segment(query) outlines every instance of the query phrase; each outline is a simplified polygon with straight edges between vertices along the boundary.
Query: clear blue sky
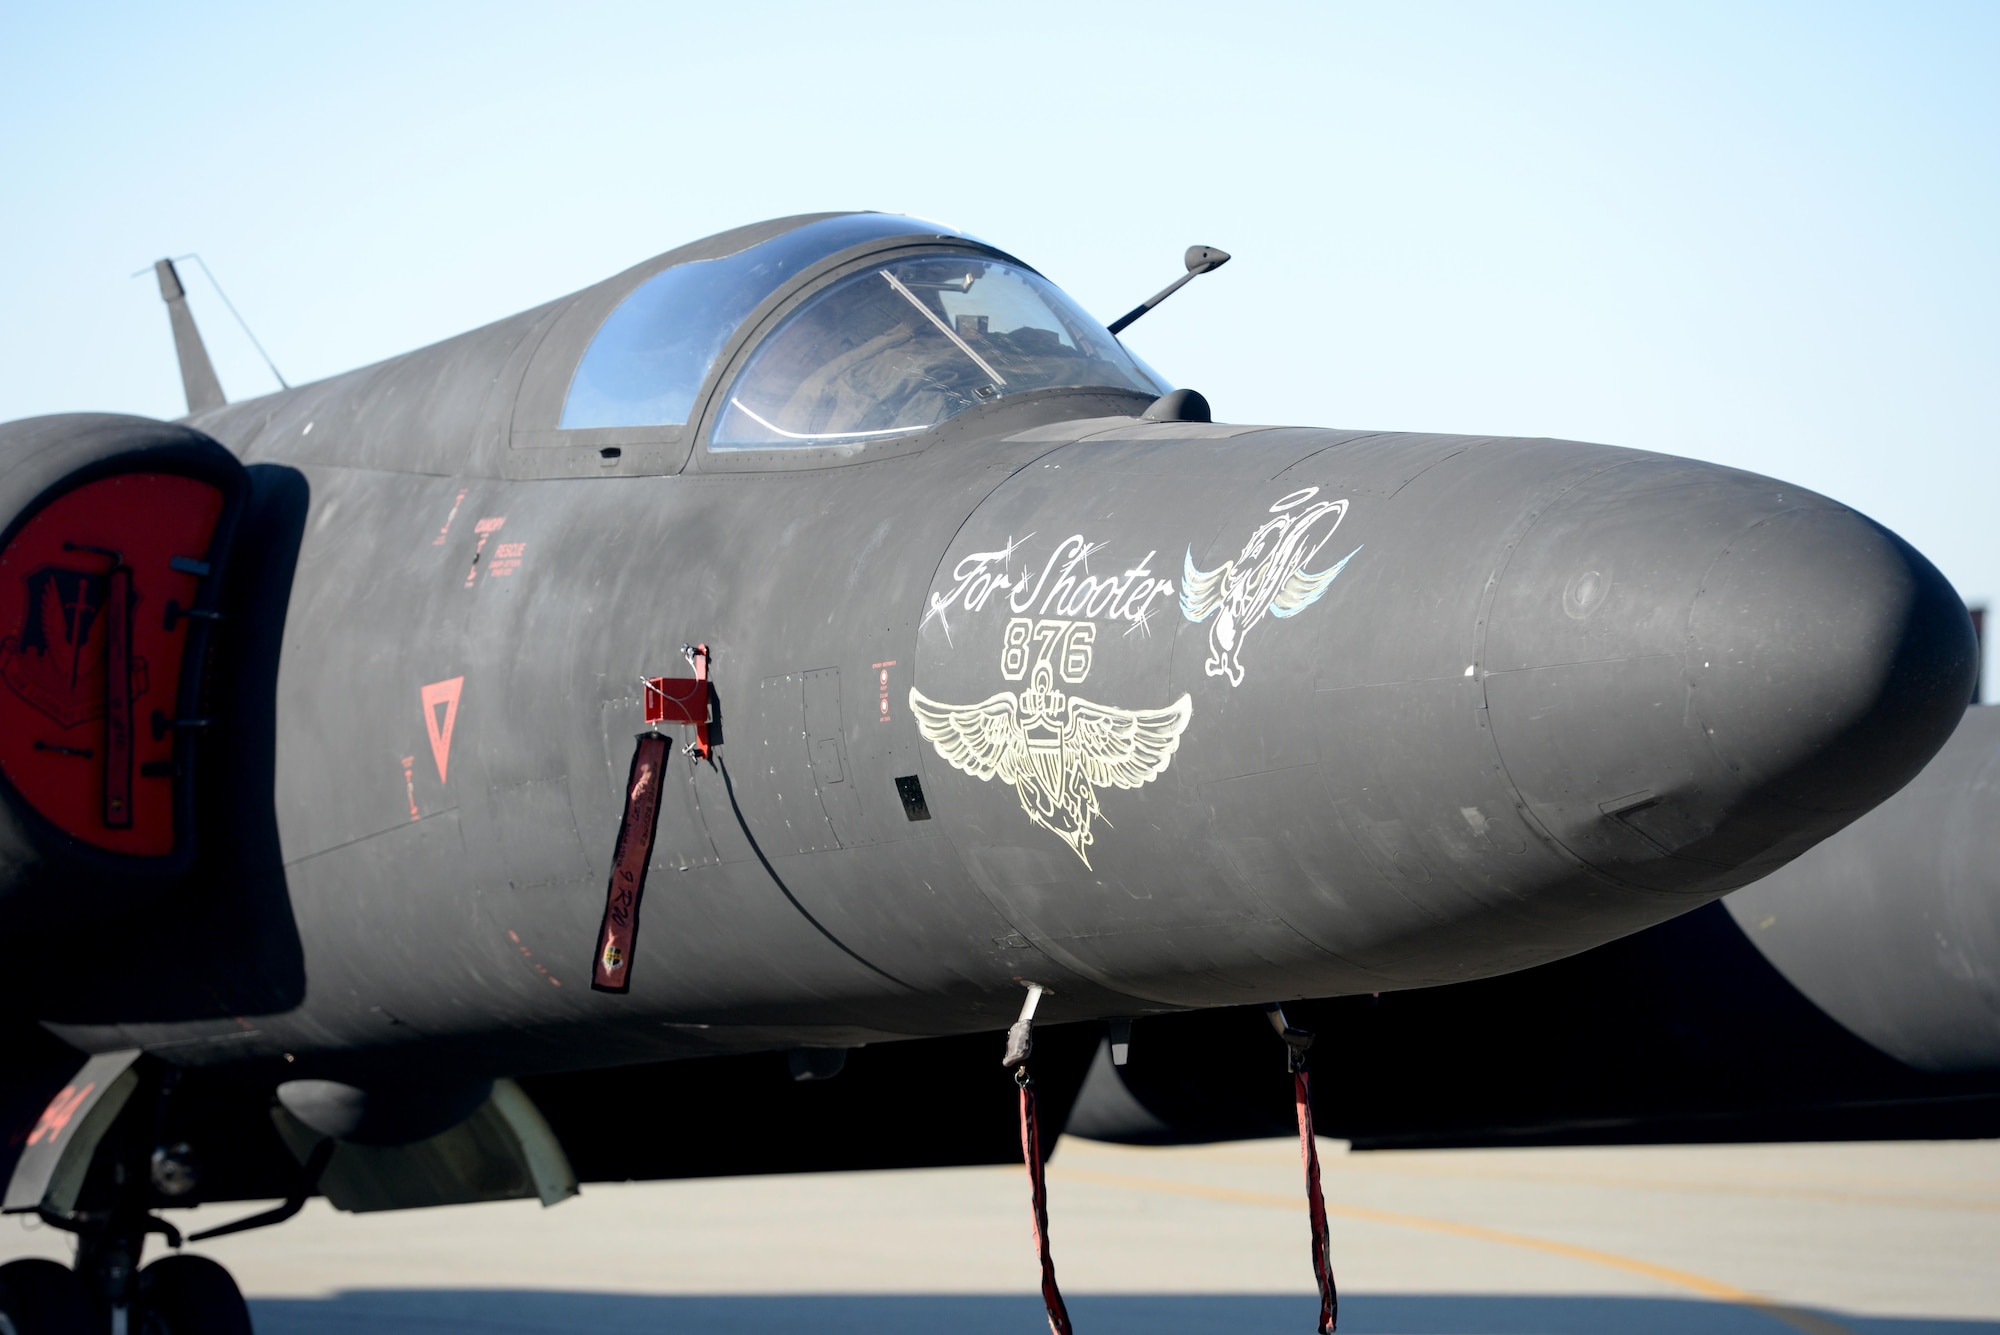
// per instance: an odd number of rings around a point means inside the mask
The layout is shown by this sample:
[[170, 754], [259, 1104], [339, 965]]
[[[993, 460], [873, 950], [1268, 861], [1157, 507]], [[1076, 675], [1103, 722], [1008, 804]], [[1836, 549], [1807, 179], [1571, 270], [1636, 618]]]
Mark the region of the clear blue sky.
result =
[[[1929, 553], [1970, 600], [2000, 602], [2000, 4], [1032, 4], [39, 5], [8, 0], [0, 21], [0, 419], [80, 408], [175, 416], [182, 408], [165, 319], [150, 280], [126, 277], [158, 256], [200, 250], [295, 384], [394, 354], [570, 291], [683, 241], [748, 220], [816, 209], [880, 208], [948, 220], [1022, 255], [1107, 319], [1172, 276], [1187, 243], [1220, 244], [1238, 257], [1132, 330], [1134, 348], [1231, 420], [1567, 436], [1700, 456], [1798, 481], [1868, 511]], [[269, 376], [195, 274], [193, 299], [232, 398], [264, 392]]]

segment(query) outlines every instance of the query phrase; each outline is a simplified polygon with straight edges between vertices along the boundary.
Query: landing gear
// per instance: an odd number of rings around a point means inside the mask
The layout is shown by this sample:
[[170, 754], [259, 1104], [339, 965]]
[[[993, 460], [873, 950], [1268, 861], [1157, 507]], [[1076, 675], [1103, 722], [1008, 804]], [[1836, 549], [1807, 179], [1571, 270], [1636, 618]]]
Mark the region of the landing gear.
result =
[[[100, 1254], [95, 1272], [72, 1270], [50, 1259], [32, 1258], [0, 1265], [0, 1335], [144, 1335], [254, 1335], [247, 1304], [227, 1270], [207, 1257], [173, 1254], [147, 1265], [134, 1279], [128, 1268], [119, 1276], [115, 1260], [108, 1267]], [[93, 1280], [101, 1292], [93, 1296]]]
[[75, 1275], [87, 1293], [94, 1316], [93, 1335], [134, 1335], [140, 1328], [138, 1321], [140, 1288], [139, 1261], [148, 1232], [162, 1232], [172, 1246], [179, 1247], [182, 1238], [173, 1226], [150, 1215], [134, 1192], [121, 1191], [115, 1204], [109, 1210], [86, 1212], [61, 1220], [45, 1215], [47, 1222], [78, 1235]]
[[[74, 1270], [49, 1261], [21, 1261], [0, 1268], [0, 1335], [253, 1335], [246, 1302], [226, 1270], [210, 1258], [180, 1254], [184, 1239], [177, 1227], [154, 1212], [165, 1206], [192, 1204], [201, 1182], [201, 1160], [189, 1146], [170, 1137], [169, 1100], [179, 1080], [169, 1070], [147, 1098], [139, 1096], [92, 1148], [81, 1184], [71, 1188], [60, 1209], [45, 1201], [40, 1213], [46, 1224], [76, 1236]], [[313, 1183], [307, 1181], [282, 1208], [210, 1232], [232, 1232], [290, 1216], [301, 1209]], [[140, 1268], [149, 1234], [160, 1234], [173, 1252]], [[315, 1157], [314, 1182], [329, 1155], [323, 1151]]]
[[[0, 1266], [0, 1335], [252, 1335], [252, 1322], [242, 1294], [226, 1270], [209, 1258], [182, 1254], [183, 1244], [280, 1222], [297, 1214], [311, 1197], [336, 1145], [330, 1138], [317, 1145], [302, 1168], [276, 1136], [239, 1154], [230, 1137], [270, 1126], [256, 1092], [182, 1087], [179, 1071], [130, 1054], [109, 1054], [83, 1088], [110, 1091], [82, 1116], [56, 1126], [67, 1137], [45, 1149], [26, 1179], [18, 1165], [7, 1182], [10, 1197], [27, 1194], [44, 1224], [75, 1237], [73, 1268], [45, 1260], [23, 1260]], [[201, 1147], [227, 1147], [238, 1196], [246, 1183], [286, 1194], [283, 1205], [187, 1237], [160, 1212], [202, 1204], [206, 1173]], [[165, 1240], [145, 1266], [149, 1234]], [[185, 1135], [195, 1127], [207, 1128], [202, 1138]]]
[[46, 1266], [62, 1277], [62, 1283], [40, 1270], [30, 1280], [43, 1286], [38, 1292], [74, 1294], [83, 1304], [83, 1325], [21, 1326], [13, 1333], [0, 1324], [1, 1335], [252, 1335], [252, 1325], [246, 1303], [229, 1272], [212, 1259], [175, 1252], [138, 1269], [146, 1232], [162, 1232], [177, 1250], [182, 1240], [177, 1230], [161, 1219], [115, 1210], [81, 1225], [67, 1223], [80, 1236], [74, 1273], [50, 1262], [21, 1262], [16, 1265]]
[[246, 1304], [231, 1275], [219, 1264], [202, 1256], [170, 1255], [148, 1265], [140, 1274], [132, 1328], [133, 1335], [252, 1335], [252, 1324]]
[[15, 1260], [0, 1266], [0, 1335], [94, 1335], [96, 1323], [85, 1285], [76, 1272], [45, 1258]]

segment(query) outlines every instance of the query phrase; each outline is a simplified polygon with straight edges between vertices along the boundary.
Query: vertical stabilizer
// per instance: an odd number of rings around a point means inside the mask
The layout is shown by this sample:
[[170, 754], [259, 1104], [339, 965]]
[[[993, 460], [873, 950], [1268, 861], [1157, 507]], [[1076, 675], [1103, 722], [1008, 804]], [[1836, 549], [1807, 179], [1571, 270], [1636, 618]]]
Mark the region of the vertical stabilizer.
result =
[[186, 294], [172, 260], [162, 259], [154, 265], [163, 299], [167, 305], [190, 416], [226, 405], [227, 401], [186, 301]]

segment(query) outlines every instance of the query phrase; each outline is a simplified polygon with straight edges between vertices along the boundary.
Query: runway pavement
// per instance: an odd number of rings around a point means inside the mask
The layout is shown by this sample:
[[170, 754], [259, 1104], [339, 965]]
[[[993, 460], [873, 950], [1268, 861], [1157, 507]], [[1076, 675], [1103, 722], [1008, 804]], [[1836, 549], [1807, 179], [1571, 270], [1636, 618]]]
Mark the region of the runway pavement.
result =
[[[1343, 1292], [1341, 1331], [1405, 1335], [1579, 1335], [1583, 1332], [1865, 1335], [2000, 1335], [2000, 1142], [1344, 1154], [1327, 1145], [1325, 1164], [1334, 1260]], [[1015, 1167], [600, 1185], [549, 1211], [525, 1202], [366, 1216], [340, 1215], [318, 1201], [290, 1224], [197, 1247], [229, 1265], [250, 1295], [261, 1335], [698, 1332], [1042, 1332], [1023, 1174]], [[1270, 1141], [1188, 1149], [1124, 1149], [1064, 1138], [1050, 1166], [1052, 1243], [1079, 1335], [1311, 1331], [1315, 1313], [1296, 1143]], [[65, 1237], [0, 1224], [0, 1256], [68, 1253]], [[181, 1217], [183, 1226], [204, 1227], [251, 1207], [214, 1207]]]

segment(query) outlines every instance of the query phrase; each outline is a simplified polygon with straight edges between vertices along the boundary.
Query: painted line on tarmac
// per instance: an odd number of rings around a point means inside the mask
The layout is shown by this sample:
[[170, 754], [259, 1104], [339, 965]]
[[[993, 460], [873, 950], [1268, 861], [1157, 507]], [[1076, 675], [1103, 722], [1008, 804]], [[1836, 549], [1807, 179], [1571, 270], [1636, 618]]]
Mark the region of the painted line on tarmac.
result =
[[[1808, 1335], [1858, 1335], [1852, 1328], [1819, 1314], [1787, 1306], [1731, 1284], [1694, 1273], [1595, 1248], [1449, 1220], [1327, 1202], [1326, 1213], [1356, 1220], [1416, 1229], [1524, 1248], [1646, 1277], [1720, 1301], [1752, 1309]], [[1052, 1178], [1090, 1184], [1188, 1196], [1301, 1211], [1302, 1200], [1290, 1196], [1088, 1169], [1052, 1167], [1048, 1171]]]
[[1559, 1186], [1645, 1190], [1698, 1195], [1728, 1195], [1767, 1199], [1788, 1199], [1878, 1207], [2000, 1212], [2000, 1198], [1955, 1195], [1900, 1193], [1797, 1187], [1781, 1184], [1744, 1184], [1694, 1180], [1677, 1182], [1654, 1177], [1601, 1175], [1462, 1166], [1358, 1162], [1360, 1156], [1339, 1158], [1338, 1172], [1414, 1176], [1463, 1180], [1510, 1181]]

